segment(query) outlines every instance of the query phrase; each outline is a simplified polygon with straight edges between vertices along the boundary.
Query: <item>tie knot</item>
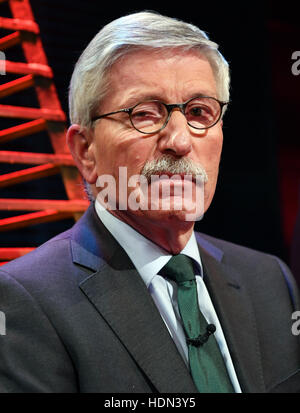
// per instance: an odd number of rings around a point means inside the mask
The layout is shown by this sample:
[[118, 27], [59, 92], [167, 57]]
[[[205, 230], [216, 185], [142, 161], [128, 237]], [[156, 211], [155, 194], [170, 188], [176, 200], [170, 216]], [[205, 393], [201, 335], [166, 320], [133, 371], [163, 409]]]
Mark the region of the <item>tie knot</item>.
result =
[[195, 278], [193, 266], [192, 259], [187, 256], [182, 254], [177, 254], [179, 255], [174, 255], [164, 267], [161, 271], [161, 274], [173, 280], [179, 284], [183, 282], [190, 281], [194, 280]]

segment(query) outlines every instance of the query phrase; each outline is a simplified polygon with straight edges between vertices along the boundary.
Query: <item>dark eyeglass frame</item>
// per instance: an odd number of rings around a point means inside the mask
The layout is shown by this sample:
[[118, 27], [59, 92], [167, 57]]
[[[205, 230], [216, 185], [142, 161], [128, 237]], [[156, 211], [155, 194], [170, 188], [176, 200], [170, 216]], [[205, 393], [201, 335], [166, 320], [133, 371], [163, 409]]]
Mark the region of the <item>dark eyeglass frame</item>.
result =
[[[227, 102], [221, 101], [213, 97], [209, 96], [200, 95], [195, 97], [194, 97], [183, 103], [173, 104], [167, 104], [163, 102], [158, 100], [154, 100], [142, 101], [129, 108], [125, 108], [121, 109], [101, 115], [96, 116], [91, 119], [93, 123], [94, 122], [99, 119], [107, 117], [115, 114], [124, 112], [128, 113], [132, 127], [139, 132], [145, 134], [154, 134], [159, 132], [166, 127], [168, 123], [172, 113], [173, 109], [178, 108], [186, 118], [185, 112], [186, 106], [193, 100], [200, 98], [207, 98], [215, 100], [220, 106], [220, 112], [218, 117], [211, 126], [198, 128], [192, 125], [187, 121], [188, 125], [193, 128], [199, 130], [203, 130], [208, 129], [212, 127], [219, 122], [222, 115], [223, 109], [224, 106], [230, 104]], [[161, 104], [166, 108], [168, 115], [163, 125], [159, 129], [152, 132], [145, 132], [137, 129], [132, 120], [131, 114], [136, 107], [141, 104], [146, 102], [157, 102]]]

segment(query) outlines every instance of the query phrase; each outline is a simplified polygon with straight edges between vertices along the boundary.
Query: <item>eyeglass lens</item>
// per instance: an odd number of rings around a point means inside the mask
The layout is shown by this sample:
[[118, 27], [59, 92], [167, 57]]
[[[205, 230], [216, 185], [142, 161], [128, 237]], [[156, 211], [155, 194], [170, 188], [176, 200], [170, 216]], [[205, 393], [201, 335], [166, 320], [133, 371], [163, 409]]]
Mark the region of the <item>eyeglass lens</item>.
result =
[[[168, 111], [166, 106], [162, 103], [158, 101], [147, 101], [138, 104], [133, 109], [131, 113], [131, 121], [134, 127], [138, 130], [145, 133], [152, 133], [156, 132], [164, 126], [168, 117]], [[186, 104], [184, 113], [189, 125], [197, 129], [206, 129], [213, 125], [218, 119], [220, 115], [221, 109], [219, 102], [212, 98], [199, 97], [191, 100]]]

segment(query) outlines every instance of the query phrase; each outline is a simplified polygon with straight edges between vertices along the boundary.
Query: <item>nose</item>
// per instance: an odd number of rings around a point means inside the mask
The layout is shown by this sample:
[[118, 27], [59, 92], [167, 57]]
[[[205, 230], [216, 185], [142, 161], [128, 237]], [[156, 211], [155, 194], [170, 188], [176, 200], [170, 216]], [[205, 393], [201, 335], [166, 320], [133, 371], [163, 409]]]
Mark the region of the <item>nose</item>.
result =
[[185, 116], [178, 107], [171, 112], [169, 121], [165, 128], [160, 132], [159, 148], [161, 152], [167, 154], [171, 154], [175, 156], [184, 156], [188, 154], [192, 149], [192, 138], [189, 127], [186, 120]]

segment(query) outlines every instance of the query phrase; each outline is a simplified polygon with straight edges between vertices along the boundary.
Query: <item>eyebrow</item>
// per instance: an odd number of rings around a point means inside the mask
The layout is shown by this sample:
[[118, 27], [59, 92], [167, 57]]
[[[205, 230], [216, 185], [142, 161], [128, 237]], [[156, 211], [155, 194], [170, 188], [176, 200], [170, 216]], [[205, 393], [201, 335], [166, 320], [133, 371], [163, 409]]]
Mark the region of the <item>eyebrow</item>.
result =
[[123, 108], [128, 108], [133, 106], [141, 102], [146, 101], [153, 100], [157, 100], [164, 101], [164, 99], [162, 99], [162, 96], [158, 94], [153, 94], [145, 93], [143, 94], [138, 94], [134, 96], [129, 97], [124, 103], [122, 107]]
[[[163, 99], [161, 94], [155, 94], [146, 93], [142, 94], [137, 94], [128, 98], [122, 105], [121, 109], [124, 108], [128, 108], [133, 106], [141, 102], [145, 101], [154, 100], [158, 100], [162, 102], [167, 103], [164, 98]], [[183, 102], [189, 101], [187, 100], [192, 99], [201, 96], [207, 96], [211, 97], [218, 98], [216, 93], [212, 93], [208, 91], [203, 91], [202, 89], [202, 92], [198, 92], [192, 93], [185, 99], [184, 98]], [[169, 102], [172, 103], [182, 103], [180, 102]]]

